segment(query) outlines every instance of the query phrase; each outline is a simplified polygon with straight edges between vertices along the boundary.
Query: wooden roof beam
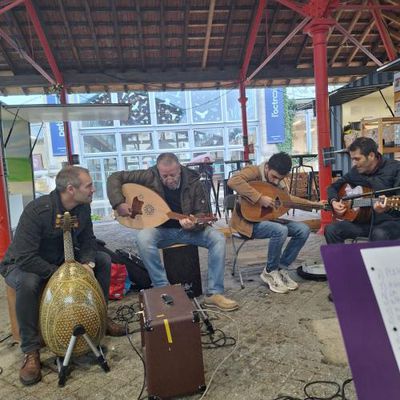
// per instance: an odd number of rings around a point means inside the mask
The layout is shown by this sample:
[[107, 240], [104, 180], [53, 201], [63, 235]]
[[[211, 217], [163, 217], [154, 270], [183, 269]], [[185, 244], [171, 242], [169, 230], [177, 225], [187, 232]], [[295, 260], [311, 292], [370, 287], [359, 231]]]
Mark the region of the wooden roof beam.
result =
[[[360, 45], [361, 43], [362, 45], [366, 38], [369, 34], [374, 25], [374, 21], [371, 21], [371, 23], [367, 25], [367, 26], [362, 35], [359, 41]], [[346, 65], [350, 65], [350, 64], [359, 50], [358, 46], [357, 48], [356, 46], [350, 55], [347, 59], [345, 63]]]
[[[120, 30], [118, 22], [118, 17], [116, 7], [115, 0], [109, 0], [109, 3], [111, 8], [112, 14], [111, 12], [112, 17], [113, 27], [115, 40], [116, 42], [116, 48], [120, 65], [120, 68], [123, 72], [125, 68], [124, 61], [122, 51], [122, 47], [120, 35]], [[57, 0], [60, 1], [62, 0]]]
[[[31, 49], [24, 35], [16, 18], [13, 10], [11, 10], [5, 14], [7, 20], [10, 24], [16, 30], [18, 37], [13, 36], [14, 41], [18, 44], [20, 48], [25, 49], [28, 54], [31, 55]], [[22, 47], [21, 45], [22, 42]]]
[[201, 68], [204, 70], [206, 67], [208, 55], [209, 45], [211, 36], [212, 28], [212, 23], [213, 19], [216, 0], [210, 0], [210, 4], [208, 12], [208, 16], [206, 32], [204, 48]]
[[[340, 43], [330, 61], [328, 65], [333, 65], [335, 62], [338, 56], [341, 51], [343, 44], [348, 40], [345, 38], [343, 38]], [[358, 10], [353, 17], [348, 29], [349, 33], [352, 34], [352, 32], [361, 15], [361, 10]], [[364, 4], [367, 2], [364, 0], [363, 3]], [[341, 12], [340, 10], [340, 16], [341, 14], [342, 10]], [[331, 29], [330, 33], [333, 31]]]
[[182, 66], [182, 70], [185, 71], [186, 70], [187, 58], [187, 54], [188, 34], [189, 16], [190, 6], [190, 2], [189, 0], [185, 0], [184, 16], [183, 27], [183, 33], [182, 54], [182, 61], [181, 59]]
[[234, 12], [236, 4], [236, 0], [231, 0], [228, 18], [228, 20], [225, 31], [224, 40], [223, 50], [222, 51], [219, 64], [220, 64], [220, 69], [224, 69], [224, 64], [228, 49], [230, 39]]
[[[264, 45], [260, 53], [260, 57], [257, 63], [261, 63], [269, 53], [269, 49], [268, 46], [271, 41], [272, 37], [272, 31], [280, 10], [282, 6], [278, 3], [274, 8], [273, 14], [271, 19], [271, 23], [269, 25], [268, 30], [266, 33], [266, 40]], [[266, 26], [267, 28], [268, 21], [266, 20]], [[267, 15], [266, 13], [266, 18], [267, 20]]]
[[15, 67], [14, 65], [0, 41], [0, 52], [2, 56], [7, 64], [12, 73], [15, 75]]
[[388, 12], [382, 12], [382, 16], [394, 24], [398, 26], [400, 26], [400, 17], [397, 17], [396, 14]]
[[142, 71], [145, 72], [146, 70], [146, 66], [144, 54], [145, 54], [145, 45], [143, 35], [143, 28], [142, 17], [141, 13], [140, 0], [136, 0], [135, 3], [137, 18], [137, 26], [139, 42], [139, 53], [141, 64]]
[[[290, 28], [289, 26], [288, 32], [292, 32], [298, 22], [297, 18], [298, 14], [295, 12], [293, 12], [293, 17], [291, 21]], [[279, 53], [276, 58], [275, 63], [279, 66], [283, 55], [285, 51], [286, 47], [284, 47]]]
[[91, 13], [91, 10], [87, 0], [83, 0], [84, 4], [86, 17], [89, 24], [90, 29], [91, 33], [96, 56], [99, 66], [100, 70], [103, 71], [104, 69], [102, 61], [100, 55], [99, 47], [94, 25]]
[[66, 14], [65, 9], [63, 4], [63, 0], [57, 0], [58, 4], [64, 23], [70, 43], [71, 43], [71, 47], [76, 63], [77, 61], [79, 71], [82, 71], [82, 64], [80, 59], [78, 50], [75, 43], [68, 20]]

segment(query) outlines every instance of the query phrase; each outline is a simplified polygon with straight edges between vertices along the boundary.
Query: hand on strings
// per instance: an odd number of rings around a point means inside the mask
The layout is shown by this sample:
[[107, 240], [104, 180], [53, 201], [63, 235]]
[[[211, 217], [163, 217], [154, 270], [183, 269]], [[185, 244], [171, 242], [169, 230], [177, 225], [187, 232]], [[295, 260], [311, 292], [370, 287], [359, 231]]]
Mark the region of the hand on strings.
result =
[[189, 216], [193, 218], [184, 218], [180, 220], [179, 221], [179, 222], [183, 229], [188, 230], [190, 230], [194, 228], [196, 224], [194, 216], [191, 215]]
[[263, 207], [267, 208], [274, 207], [274, 201], [271, 197], [267, 196], [261, 196], [259, 200], [260, 205]]
[[334, 200], [331, 203], [331, 205], [335, 214], [339, 216], [343, 216], [346, 212], [347, 208], [345, 204], [341, 201], [343, 200], [338, 201]]
[[119, 216], [125, 217], [126, 216], [130, 216], [131, 212], [130, 206], [126, 203], [121, 203], [121, 204], [117, 206], [116, 210]]
[[379, 195], [379, 201], [375, 202], [374, 206], [373, 207], [375, 212], [379, 214], [383, 213], [388, 210], [387, 203], [387, 198], [385, 195], [381, 195], [380, 197]]

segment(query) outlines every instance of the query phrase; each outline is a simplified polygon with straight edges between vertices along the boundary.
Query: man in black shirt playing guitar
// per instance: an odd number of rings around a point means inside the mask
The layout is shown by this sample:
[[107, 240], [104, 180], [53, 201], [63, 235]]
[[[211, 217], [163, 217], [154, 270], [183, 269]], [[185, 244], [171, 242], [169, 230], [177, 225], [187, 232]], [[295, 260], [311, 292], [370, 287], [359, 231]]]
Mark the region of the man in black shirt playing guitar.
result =
[[[328, 187], [328, 200], [333, 210], [334, 215], [338, 221], [326, 226], [324, 235], [328, 244], [335, 243], [342, 243], [347, 239], [353, 239], [359, 237], [368, 237], [371, 241], [400, 239], [400, 212], [396, 210], [397, 206], [391, 197], [381, 196], [377, 199], [369, 198], [369, 201], [364, 201], [365, 206], [358, 209], [351, 208], [361, 204], [356, 204], [358, 199], [354, 200], [354, 204], [350, 201], [346, 202], [340, 199], [344, 196], [356, 198], [364, 192], [374, 192], [386, 189], [400, 187], [400, 161], [384, 159], [378, 151], [376, 142], [372, 138], [359, 137], [350, 145], [349, 150], [353, 166], [351, 170], [341, 178]], [[389, 196], [398, 194], [388, 192]]]

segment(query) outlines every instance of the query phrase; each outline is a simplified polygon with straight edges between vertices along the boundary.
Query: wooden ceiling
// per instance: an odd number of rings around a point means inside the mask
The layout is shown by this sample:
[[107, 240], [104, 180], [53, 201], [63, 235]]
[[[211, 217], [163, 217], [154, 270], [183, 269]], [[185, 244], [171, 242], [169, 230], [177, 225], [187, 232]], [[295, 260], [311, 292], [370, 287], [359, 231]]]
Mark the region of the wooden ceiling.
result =
[[[68, 92], [89, 92], [207, 88], [236, 86], [249, 38], [249, 33], [257, 10], [258, 0], [32, 0], [59, 69], [63, 76]], [[4, 37], [0, 39], [0, 94], [50, 93], [54, 88], [20, 55], [24, 52], [51, 75], [49, 64], [26, 8], [23, 3], [0, 15], [0, 37], [3, 31], [17, 44], [15, 49]], [[300, 30], [289, 42], [251, 81], [252, 86], [289, 85], [304, 85], [313, 83], [313, 51], [311, 38]], [[248, 70], [248, 75], [289, 35], [304, 17], [274, 0], [268, 0], [257, 35]], [[350, 5], [363, 5], [363, 9], [337, 10], [332, 14], [336, 21], [383, 63], [390, 61], [368, 3], [399, 7], [399, 0], [349, 0], [341, 2]], [[334, 83], [348, 82], [375, 70], [378, 66], [337, 29], [333, 29], [328, 36], [329, 82]], [[380, 11], [389, 38], [398, 53], [400, 46], [400, 9]], [[0, 7], [10, 4], [11, 0], [0, 0]], [[297, 0], [299, 6], [308, 2]]]

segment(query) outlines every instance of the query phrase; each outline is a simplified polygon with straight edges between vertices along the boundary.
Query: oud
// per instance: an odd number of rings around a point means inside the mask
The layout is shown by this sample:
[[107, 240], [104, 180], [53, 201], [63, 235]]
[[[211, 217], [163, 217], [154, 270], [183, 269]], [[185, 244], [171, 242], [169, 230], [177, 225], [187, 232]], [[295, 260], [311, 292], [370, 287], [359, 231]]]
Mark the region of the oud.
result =
[[213, 222], [217, 219], [213, 216], [205, 216], [199, 217], [189, 216], [171, 211], [167, 203], [155, 192], [142, 185], [131, 183], [122, 184], [122, 192], [125, 198], [125, 202], [130, 205], [130, 216], [119, 216], [115, 210], [115, 214], [117, 221], [123, 225], [135, 229], [141, 229], [157, 227], [170, 219], [179, 220], [186, 218], [190, 218], [195, 224], [205, 224]]
[[260, 222], [260, 221], [277, 219], [284, 214], [290, 209], [300, 209], [308, 211], [317, 210], [330, 210], [330, 207], [326, 204], [316, 202], [312, 202], [304, 199], [289, 195], [288, 193], [281, 189], [268, 183], [260, 181], [247, 182], [253, 188], [264, 196], [267, 196], [273, 199], [273, 206], [268, 208], [262, 207], [259, 203], [253, 204], [248, 201], [245, 197], [241, 196], [240, 201], [240, 209], [242, 214], [245, 219], [251, 222]]

